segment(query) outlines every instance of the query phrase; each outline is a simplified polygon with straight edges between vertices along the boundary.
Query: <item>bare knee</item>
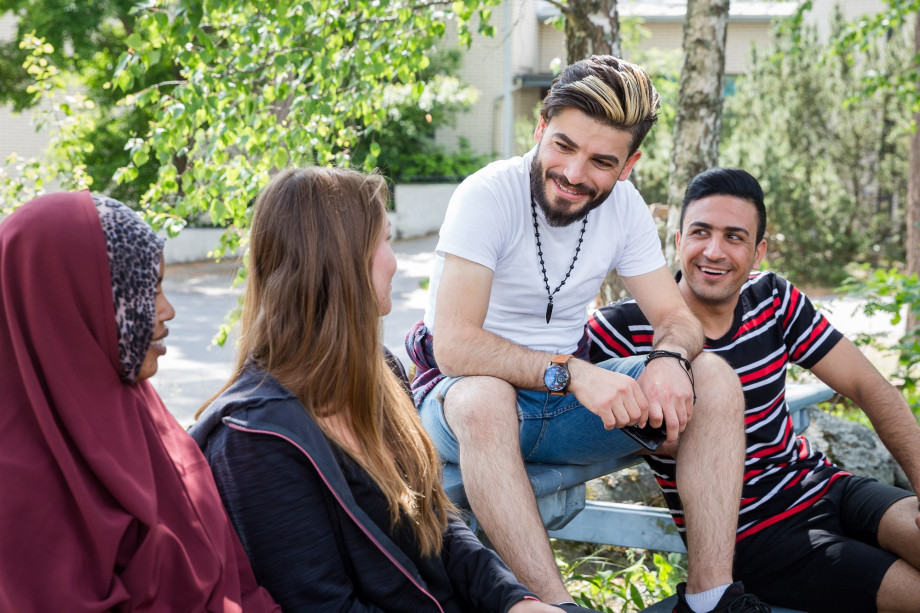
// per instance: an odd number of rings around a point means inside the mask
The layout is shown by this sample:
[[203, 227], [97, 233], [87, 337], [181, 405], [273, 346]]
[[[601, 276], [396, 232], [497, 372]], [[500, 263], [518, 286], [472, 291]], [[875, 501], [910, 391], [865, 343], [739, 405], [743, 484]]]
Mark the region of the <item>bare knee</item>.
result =
[[892, 565], [884, 576], [876, 600], [879, 613], [915, 612], [917, 608], [917, 595], [920, 590], [920, 571], [903, 560], [899, 559]]
[[505, 381], [497, 378], [485, 376], [471, 376], [462, 379], [451, 386], [445, 398], [444, 405], [445, 416], [450, 427], [461, 442], [465, 439], [504, 432], [512, 427], [517, 428], [517, 397], [515, 388]]
[[743, 420], [745, 401], [739, 378], [730, 365], [723, 358], [708, 352], [702, 352], [692, 363], [698, 408], [694, 411], [694, 415], [704, 413], [710, 418], [721, 418], [732, 417]]
[[884, 514], [879, 524], [878, 533], [878, 540], [881, 547], [899, 556], [916, 569], [920, 569], [920, 530], [917, 525], [918, 505], [918, 497], [906, 497], [892, 504]]

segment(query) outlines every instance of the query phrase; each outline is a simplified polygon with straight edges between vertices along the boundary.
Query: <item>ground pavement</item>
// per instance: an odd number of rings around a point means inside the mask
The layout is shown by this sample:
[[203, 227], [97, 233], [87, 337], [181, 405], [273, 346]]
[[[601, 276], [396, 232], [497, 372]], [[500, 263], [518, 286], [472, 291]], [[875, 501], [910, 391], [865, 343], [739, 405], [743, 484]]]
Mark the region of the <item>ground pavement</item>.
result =
[[[235, 268], [233, 263], [203, 263], [168, 266], [163, 286], [168, 298], [175, 307], [177, 317], [169, 323], [170, 333], [166, 340], [167, 354], [159, 360], [159, 370], [152, 381], [168, 408], [185, 428], [193, 422], [195, 410], [225, 384], [231, 373], [235, 357], [235, 335], [221, 348], [211, 342], [228, 312], [235, 306], [244, 290], [231, 287]], [[398, 265], [392, 286], [393, 309], [384, 320], [384, 342], [408, 367], [409, 361], [403, 345], [406, 331], [424, 314], [428, 291], [422, 287], [430, 273], [437, 236], [393, 242]], [[870, 318], [854, 312], [860, 301], [853, 298], [818, 301], [833, 323], [852, 339], [859, 332], [887, 334], [891, 339], [903, 332], [903, 325], [895, 331], [883, 314]]]

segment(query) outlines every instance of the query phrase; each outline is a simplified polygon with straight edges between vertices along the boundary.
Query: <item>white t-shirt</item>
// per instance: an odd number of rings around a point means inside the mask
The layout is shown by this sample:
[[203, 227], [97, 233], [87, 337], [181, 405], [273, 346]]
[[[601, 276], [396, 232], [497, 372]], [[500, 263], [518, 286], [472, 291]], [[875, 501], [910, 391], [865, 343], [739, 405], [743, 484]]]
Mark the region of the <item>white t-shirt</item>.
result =
[[[524, 156], [494, 162], [463, 181], [452, 196], [440, 234], [424, 322], [436, 338], [434, 324], [437, 295], [445, 254], [451, 254], [485, 266], [494, 272], [489, 305], [483, 328], [533, 350], [572, 354], [583, 335], [587, 317], [586, 308], [596, 295], [607, 273], [615, 268], [623, 276], [636, 276], [658, 269], [665, 264], [656, 228], [644, 200], [629, 181], [619, 181], [605, 202], [589, 213], [583, 244], [570, 277], [553, 298], [554, 307], [550, 324], [546, 322], [547, 293], [537, 251], [531, 206], [530, 171], [535, 149]], [[571, 265], [582, 226], [579, 220], [565, 227], [552, 227], [547, 224], [541, 209], [537, 207], [541, 246], [551, 292], [559, 285]]]

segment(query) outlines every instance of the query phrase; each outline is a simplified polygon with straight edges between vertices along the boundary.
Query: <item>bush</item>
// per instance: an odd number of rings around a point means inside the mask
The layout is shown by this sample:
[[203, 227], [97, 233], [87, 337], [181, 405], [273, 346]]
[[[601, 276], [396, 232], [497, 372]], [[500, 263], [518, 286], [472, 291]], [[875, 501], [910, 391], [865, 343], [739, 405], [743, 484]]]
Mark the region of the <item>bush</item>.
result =
[[[848, 294], [864, 298], [866, 302], [862, 309], [868, 316], [879, 312], [889, 314], [892, 325], [898, 325], [908, 312], [913, 314], [913, 328], [906, 329], [905, 333], [894, 346], [887, 348], [898, 352], [898, 369], [895, 376], [903, 380], [903, 390], [915, 414], [920, 415], [920, 392], [917, 385], [920, 380], [920, 326], [915, 322], [920, 322], [920, 282], [917, 275], [906, 275], [894, 268], [887, 270], [882, 269], [871, 271], [868, 266], [861, 266], [857, 272], [858, 279], [851, 276], [839, 289]], [[862, 335], [855, 341], [859, 344], [868, 344], [876, 341], [867, 335]]]
[[472, 150], [467, 140], [462, 137], [459, 141], [459, 151], [449, 152], [432, 144], [425, 148], [407, 151], [403, 150], [394, 151], [391, 156], [381, 158], [380, 162], [385, 171], [386, 176], [394, 182], [408, 183], [427, 182], [448, 182], [459, 181], [478, 170], [494, 159], [494, 156], [478, 154]]
[[[614, 556], [602, 554], [612, 548], [602, 548], [589, 555], [570, 562], [557, 557], [557, 564], [568, 589], [576, 603], [581, 606], [609, 613], [624, 613], [639, 611], [675, 593], [677, 584], [686, 579], [686, 555], [673, 553], [664, 554], [636, 549], [615, 548]], [[650, 563], [646, 561], [650, 554], [652, 559]]]

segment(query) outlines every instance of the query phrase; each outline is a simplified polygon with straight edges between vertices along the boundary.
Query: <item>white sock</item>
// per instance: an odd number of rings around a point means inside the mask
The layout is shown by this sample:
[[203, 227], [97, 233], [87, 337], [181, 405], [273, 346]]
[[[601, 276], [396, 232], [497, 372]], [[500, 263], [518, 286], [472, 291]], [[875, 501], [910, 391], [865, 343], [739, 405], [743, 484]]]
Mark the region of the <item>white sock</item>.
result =
[[690, 608], [697, 613], [706, 613], [712, 611], [716, 606], [723, 595], [729, 586], [729, 583], [700, 593], [690, 594], [685, 593], [685, 599]]

